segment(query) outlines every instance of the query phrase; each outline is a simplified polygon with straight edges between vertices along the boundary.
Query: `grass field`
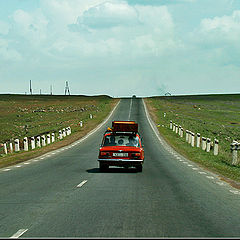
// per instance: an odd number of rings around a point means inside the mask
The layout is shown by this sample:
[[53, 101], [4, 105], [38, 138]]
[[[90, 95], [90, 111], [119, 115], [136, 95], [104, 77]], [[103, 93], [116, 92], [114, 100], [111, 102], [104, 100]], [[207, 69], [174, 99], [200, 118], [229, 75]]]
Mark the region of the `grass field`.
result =
[[[240, 142], [240, 94], [222, 95], [220, 95], [174, 96], [153, 97], [145, 99], [152, 117], [156, 124], [159, 124], [159, 131], [169, 143], [181, 153], [190, 159], [201, 164], [209, 169], [219, 173], [231, 179], [240, 181], [240, 166], [231, 166], [232, 154], [230, 148], [230, 144], [235, 140]], [[191, 147], [190, 144], [186, 143], [185, 136], [181, 138], [169, 128], [170, 120], [186, 129], [195, 133], [200, 133], [202, 136], [210, 138], [212, 142], [216, 138], [219, 142], [219, 155], [214, 157], [212, 149], [210, 153], [208, 153], [195, 147]], [[166, 113], [166, 117], [164, 119], [164, 113]]]
[[[63, 140], [50, 145], [43, 148], [27, 152], [14, 153], [6, 155], [3, 154], [3, 147], [0, 148], [0, 167], [2, 167], [13, 164], [16, 162], [26, 160], [67, 144], [76, 140], [85, 135], [89, 131], [101, 123], [114, 107], [118, 100], [107, 96], [95, 96], [91, 97], [85, 96], [37, 95], [0, 95], [0, 143], [11, 142], [18, 137], [22, 141], [24, 137], [31, 137], [54, 132], [58, 135], [58, 131], [66, 127], [70, 126], [72, 130], [72, 134]], [[83, 121], [83, 127], [78, 126], [80, 121]], [[90, 119], [89, 114], [93, 114], [93, 119]]]

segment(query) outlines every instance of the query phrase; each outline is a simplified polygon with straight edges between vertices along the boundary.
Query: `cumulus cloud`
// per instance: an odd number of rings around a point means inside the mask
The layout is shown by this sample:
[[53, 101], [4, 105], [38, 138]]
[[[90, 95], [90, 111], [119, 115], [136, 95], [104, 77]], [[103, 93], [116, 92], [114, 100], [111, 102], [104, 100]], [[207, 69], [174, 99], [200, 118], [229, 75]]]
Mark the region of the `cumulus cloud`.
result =
[[211, 19], [212, 18], [203, 19], [201, 22], [200, 29], [199, 31], [205, 39], [213, 40], [219, 42], [219, 41], [223, 42], [224, 41], [233, 43], [237, 43], [237, 45], [239, 45], [240, 35], [240, 11], [235, 11], [229, 16], [215, 17]]
[[178, 4], [185, 3], [191, 3], [197, 1], [195, 0], [127, 0], [128, 4], [131, 5], [149, 5], [153, 6], [166, 5]]
[[[22, 58], [19, 52], [18, 52], [14, 49], [10, 47], [9, 48], [9, 44], [7, 40], [3, 39], [0, 38], [0, 55], [2, 60], [7, 61], [12, 61], [14, 62], [22, 60]], [[2, 64], [3, 66], [3, 63]]]
[[133, 25], [131, 26], [138, 24], [138, 14], [136, 10], [132, 7], [125, 3], [119, 3], [109, 2], [109, 1], [90, 8], [86, 11], [84, 12], [82, 16], [79, 17], [77, 22], [81, 25], [85, 25], [91, 28], [107, 28], [122, 25], [126, 26]]
[[7, 35], [9, 31], [10, 27], [9, 24], [3, 21], [0, 21], [0, 34], [5, 35]]
[[38, 45], [47, 38], [47, 33], [48, 35], [47, 29], [48, 21], [40, 9], [37, 9], [37, 10], [31, 13], [21, 10], [17, 10], [13, 13], [12, 18], [14, 22], [13, 27], [13, 33], [19, 35], [30, 42], [30, 46], [33, 46]]
[[240, 44], [239, 46], [240, 38], [240, 11], [233, 11], [232, 15], [225, 15], [221, 17], [208, 18], [202, 19], [199, 28], [192, 32], [190, 36], [191, 45], [200, 50], [200, 55], [203, 55], [207, 59], [211, 61], [215, 64], [225, 65], [229, 65], [233, 64], [239, 66], [240, 66], [240, 61], [239, 57], [240, 53]]

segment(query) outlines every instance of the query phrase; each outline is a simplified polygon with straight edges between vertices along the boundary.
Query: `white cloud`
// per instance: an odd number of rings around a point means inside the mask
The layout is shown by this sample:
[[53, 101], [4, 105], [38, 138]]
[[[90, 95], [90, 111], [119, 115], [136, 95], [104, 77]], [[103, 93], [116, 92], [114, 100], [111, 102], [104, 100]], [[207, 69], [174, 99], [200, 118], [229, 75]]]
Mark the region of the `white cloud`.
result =
[[9, 31], [10, 26], [9, 25], [9, 24], [3, 21], [0, 21], [0, 34], [7, 35]]
[[15, 11], [12, 16], [14, 23], [14, 34], [17, 34], [29, 41], [29, 47], [34, 46], [39, 46], [43, 41], [47, 39], [47, 33], [48, 35], [47, 29], [48, 21], [40, 9], [38, 9], [31, 13], [30, 13], [20, 10]]
[[211, 18], [204, 19], [201, 21], [200, 30], [199, 32], [206, 41], [209, 39], [211, 41], [216, 41], [217, 43], [222, 42], [234, 43], [238, 45], [239, 47], [240, 37], [240, 11], [235, 11], [229, 16], [215, 17], [211, 19]]
[[134, 25], [138, 24], [138, 14], [136, 10], [132, 7], [125, 3], [116, 3], [108, 1], [98, 5], [90, 8], [86, 11], [83, 12], [83, 15], [78, 18], [78, 24], [82, 25], [82, 24], [87, 26], [91, 28], [107, 28], [122, 25], [128, 26], [130, 25]]
[[18, 52], [14, 49], [10, 47], [9, 48], [9, 44], [7, 40], [3, 39], [0, 38], [0, 55], [2, 60], [7, 61], [13, 61], [13, 62], [22, 60], [22, 58], [19, 52]]
[[198, 55], [197, 59], [202, 58], [202, 61], [207, 61], [211, 64], [222, 66], [228, 65], [232, 65], [240, 66], [240, 61], [239, 57], [240, 53], [240, 11], [234, 11], [231, 15], [227, 15], [220, 17], [208, 18], [202, 19], [198, 29], [196, 29], [190, 34], [189, 43], [188, 49], [194, 52]]

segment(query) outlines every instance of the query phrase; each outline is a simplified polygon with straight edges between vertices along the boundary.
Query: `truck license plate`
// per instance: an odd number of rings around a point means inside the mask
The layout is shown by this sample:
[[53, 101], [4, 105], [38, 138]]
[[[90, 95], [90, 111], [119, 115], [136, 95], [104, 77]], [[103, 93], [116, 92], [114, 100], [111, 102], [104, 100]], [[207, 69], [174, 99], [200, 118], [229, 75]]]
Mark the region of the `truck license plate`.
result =
[[113, 156], [116, 157], [128, 157], [128, 153], [113, 153]]

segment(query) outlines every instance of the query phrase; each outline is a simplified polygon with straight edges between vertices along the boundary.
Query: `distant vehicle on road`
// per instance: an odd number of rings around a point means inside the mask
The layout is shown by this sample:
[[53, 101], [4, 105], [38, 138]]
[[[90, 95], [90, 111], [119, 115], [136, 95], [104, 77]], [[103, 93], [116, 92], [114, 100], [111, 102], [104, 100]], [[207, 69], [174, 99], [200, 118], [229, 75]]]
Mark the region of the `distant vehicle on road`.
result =
[[142, 172], [142, 169], [144, 161], [144, 151], [140, 135], [138, 132], [138, 124], [133, 121], [112, 121], [112, 128], [108, 128], [104, 134], [102, 142], [99, 150], [99, 154], [98, 158], [100, 171], [107, 170], [111, 166], [126, 167], [124, 168], [132, 167], [136, 167], [137, 171]]
[[136, 95], [133, 95], [132, 98], [136, 98]]

